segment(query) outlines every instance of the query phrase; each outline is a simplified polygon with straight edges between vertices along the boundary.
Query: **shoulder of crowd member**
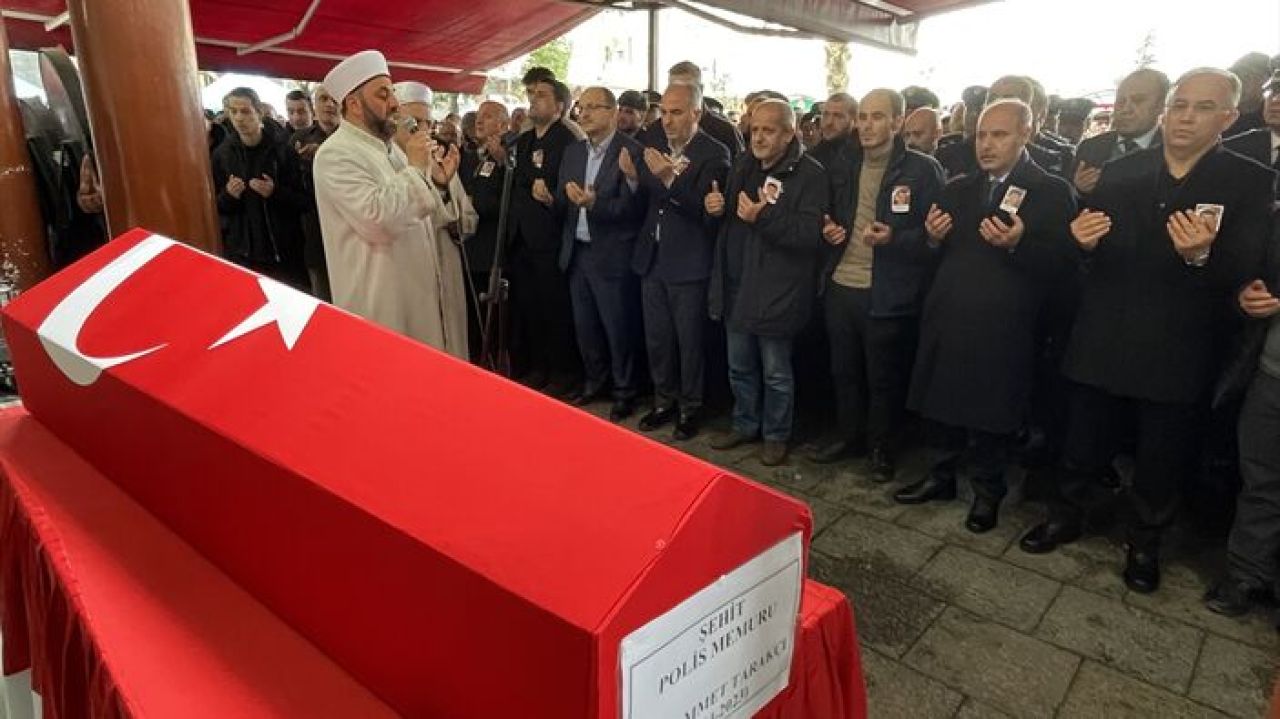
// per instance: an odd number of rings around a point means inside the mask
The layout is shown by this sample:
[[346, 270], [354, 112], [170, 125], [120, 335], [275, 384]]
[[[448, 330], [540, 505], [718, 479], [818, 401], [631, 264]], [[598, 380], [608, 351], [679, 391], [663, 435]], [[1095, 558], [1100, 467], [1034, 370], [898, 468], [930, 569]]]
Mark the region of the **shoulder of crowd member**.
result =
[[729, 148], [724, 145], [724, 143], [699, 128], [698, 132], [692, 137], [691, 143], [702, 143], [708, 148], [708, 152], [722, 158], [727, 162], [731, 156]]
[[702, 123], [708, 134], [727, 146], [726, 141], [732, 142], [736, 147], [728, 148], [731, 152], [740, 151], [744, 148], [744, 142], [740, 132], [736, 126], [725, 118], [709, 113], [704, 113]]
[[1086, 148], [1091, 148], [1103, 145], [1109, 146], [1113, 139], [1118, 134], [1113, 129], [1084, 139], [1077, 145], [1077, 155], [1080, 156]]
[[572, 120], [566, 117], [562, 117], [556, 124], [561, 126], [570, 134], [573, 139], [580, 140], [586, 139], [586, 134], [578, 124]]
[[1252, 149], [1251, 145], [1256, 142], [1260, 142], [1269, 151], [1271, 146], [1270, 142], [1272, 131], [1268, 128], [1254, 128], [1225, 138], [1222, 143], [1224, 147], [1238, 153], [1244, 150]]
[[936, 171], [941, 176], [945, 176], [945, 171], [937, 159], [933, 156], [905, 146], [902, 156], [903, 163], [918, 166], [922, 168], [928, 168], [932, 171]]
[[945, 135], [939, 136], [937, 148], [939, 151], [963, 139], [963, 134], [958, 132], [943, 134]]
[[1232, 170], [1229, 176], [1235, 180], [1237, 171], [1246, 177], [1241, 178], [1244, 182], [1265, 181], [1275, 176], [1275, 170], [1271, 167], [1255, 158], [1233, 150], [1224, 144], [1207, 155], [1206, 158], [1217, 156], [1221, 157], [1218, 161], [1232, 166]]

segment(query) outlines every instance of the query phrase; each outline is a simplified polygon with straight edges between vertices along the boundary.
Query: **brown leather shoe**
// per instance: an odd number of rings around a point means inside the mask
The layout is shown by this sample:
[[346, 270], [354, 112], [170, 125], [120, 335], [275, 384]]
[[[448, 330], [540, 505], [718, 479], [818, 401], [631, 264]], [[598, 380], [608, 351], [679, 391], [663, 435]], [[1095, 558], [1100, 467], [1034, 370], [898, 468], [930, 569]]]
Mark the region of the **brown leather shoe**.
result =
[[787, 442], [779, 441], [765, 440], [761, 455], [761, 461], [763, 465], [771, 467], [781, 465], [786, 459], [788, 451]]

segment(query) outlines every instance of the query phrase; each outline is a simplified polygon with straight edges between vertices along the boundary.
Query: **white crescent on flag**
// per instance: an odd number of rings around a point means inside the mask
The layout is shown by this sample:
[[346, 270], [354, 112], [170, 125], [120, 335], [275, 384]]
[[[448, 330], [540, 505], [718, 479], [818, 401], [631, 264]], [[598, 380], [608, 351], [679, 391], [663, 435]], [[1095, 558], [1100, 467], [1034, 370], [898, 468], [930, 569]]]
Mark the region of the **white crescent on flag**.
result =
[[[168, 343], [161, 343], [141, 351], [110, 357], [96, 357], [81, 352], [78, 347], [79, 336], [86, 321], [110, 294], [136, 272], [165, 251], [174, 247], [189, 248], [161, 235], [152, 235], [113, 260], [78, 286], [58, 303], [41, 324], [37, 332], [46, 353], [63, 374], [79, 386], [92, 385], [105, 370], [143, 357], [166, 347]], [[269, 279], [259, 277], [258, 282], [267, 302], [208, 349], [215, 349], [264, 326], [275, 323], [287, 348], [292, 349], [321, 301]]]

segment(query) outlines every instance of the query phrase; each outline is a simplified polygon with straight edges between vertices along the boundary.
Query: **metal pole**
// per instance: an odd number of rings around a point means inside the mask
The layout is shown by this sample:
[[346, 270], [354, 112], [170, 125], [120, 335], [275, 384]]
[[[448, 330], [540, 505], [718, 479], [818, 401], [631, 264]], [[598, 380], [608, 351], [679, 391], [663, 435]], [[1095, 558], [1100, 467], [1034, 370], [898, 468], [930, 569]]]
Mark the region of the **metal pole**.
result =
[[648, 10], [649, 16], [648, 41], [648, 88], [659, 91], [663, 90], [659, 85], [658, 54], [659, 30], [659, 6], [655, 5]]

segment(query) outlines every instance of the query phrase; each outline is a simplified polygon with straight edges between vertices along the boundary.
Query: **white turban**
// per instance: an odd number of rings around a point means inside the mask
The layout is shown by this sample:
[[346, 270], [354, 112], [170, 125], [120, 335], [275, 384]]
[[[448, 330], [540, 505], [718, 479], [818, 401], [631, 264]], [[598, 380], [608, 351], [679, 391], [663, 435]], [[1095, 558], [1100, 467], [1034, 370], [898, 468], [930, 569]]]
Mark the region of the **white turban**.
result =
[[395, 84], [393, 89], [397, 99], [401, 104], [408, 103], [419, 103], [432, 104], [433, 92], [428, 86], [422, 83], [411, 81], [400, 82]]
[[367, 50], [355, 54], [343, 60], [326, 75], [322, 84], [340, 104], [348, 95], [370, 79], [383, 75], [390, 76], [388, 65], [383, 54], [375, 50]]

